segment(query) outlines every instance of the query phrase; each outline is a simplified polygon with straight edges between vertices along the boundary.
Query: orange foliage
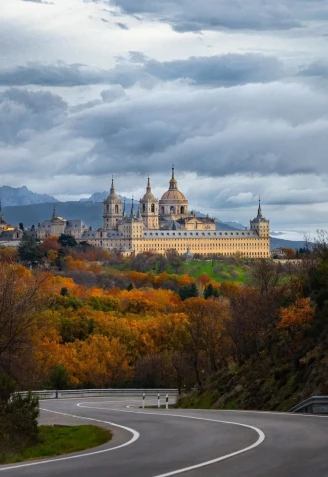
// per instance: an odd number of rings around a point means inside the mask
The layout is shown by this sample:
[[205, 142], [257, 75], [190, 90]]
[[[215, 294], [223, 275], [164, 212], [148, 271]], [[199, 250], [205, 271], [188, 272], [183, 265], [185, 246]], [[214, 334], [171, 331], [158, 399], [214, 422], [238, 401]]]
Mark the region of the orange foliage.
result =
[[17, 248], [11, 247], [1, 247], [0, 245], [0, 262], [9, 263], [13, 263], [17, 261], [18, 253]]
[[280, 321], [278, 326], [281, 328], [288, 329], [309, 324], [312, 320], [314, 316], [314, 309], [310, 303], [310, 298], [299, 298], [295, 303], [286, 308], [280, 308]]
[[61, 247], [61, 246], [58, 242], [58, 237], [54, 236], [50, 236], [52, 237], [46, 237], [42, 242], [40, 246], [41, 252], [45, 255], [47, 255], [49, 251], [58, 251]]

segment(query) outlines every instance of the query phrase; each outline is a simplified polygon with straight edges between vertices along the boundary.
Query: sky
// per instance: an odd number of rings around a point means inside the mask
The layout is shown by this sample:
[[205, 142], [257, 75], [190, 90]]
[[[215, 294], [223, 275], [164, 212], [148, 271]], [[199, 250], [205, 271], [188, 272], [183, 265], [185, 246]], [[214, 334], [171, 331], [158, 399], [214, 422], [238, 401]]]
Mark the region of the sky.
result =
[[261, 196], [263, 213], [271, 221], [271, 229], [282, 238], [301, 239], [308, 233], [314, 234], [317, 229], [327, 229], [328, 195], [328, 0], [111, 0], [1, 0], [0, 33], [0, 183], [14, 187], [25, 185], [35, 192], [51, 194], [61, 200], [75, 200], [109, 188], [112, 174], [115, 179], [116, 189], [121, 195], [139, 197], [143, 195], [149, 173], [154, 192], [159, 198], [168, 186], [173, 163], [179, 188], [189, 200], [189, 208], [202, 211], [225, 221], [235, 221], [245, 224], [256, 215], [258, 197]]

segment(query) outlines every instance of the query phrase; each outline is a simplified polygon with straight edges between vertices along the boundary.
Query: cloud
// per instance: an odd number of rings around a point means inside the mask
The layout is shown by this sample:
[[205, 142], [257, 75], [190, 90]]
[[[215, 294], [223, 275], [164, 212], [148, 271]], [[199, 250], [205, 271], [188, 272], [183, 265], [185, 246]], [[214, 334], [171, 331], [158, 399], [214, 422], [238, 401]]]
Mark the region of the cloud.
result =
[[54, 64], [30, 63], [25, 66], [17, 66], [0, 70], [0, 85], [23, 86], [27, 85], [50, 86], [76, 86], [96, 84], [119, 84], [124, 88], [128, 88], [139, 82], [146, 87], [153, 87], [157, 81], [172, 81], [182, 79], [187, 79], [197, 85], [220, 86], [229, 86], [250, 83], [265, 83], [279, 79], [285, 75], [283, 63], [274, 57], [260, 54], [234, 54], [216, 55], [208, 57], [191, 57], [187, 59], [162, 62], [151, 59], [138, 52], [131, 52], [128, 59], [120, 58], [118, 63], [110, 70], [89, 67], [81, 64], [68, 64], [61, 62]]
[[28, 2], [42, 4], [50, 5], [54, 5], [54, 2], [51, 2], [43, 0], [23, 0], [21, 1]]
[[129, 30], [129, 29], [128, 25], [125, 24], [120, 22], [116, 22], [116, 24], [120, 29], [125, 30]]
[[216, 86], [228, 86], [251, 83], [264, 83], [274, 81], [281, 78], [284, 74], [284, 68], [282, 62], [275, 57], [258, 54], [234, 54], [230, 54], [210, 56], [211, 57], [192, 57], [185, 60], [179, 60], [162, 62], [150, 60], [145, 63], [145, 70], [151, 75], [159, 78], [163, 80], [173, 80], [183, 78], [187, 78], [191, 80], [196, 84], [202, 84]]
[[68, 105], [59, 96], [46, 92], [33, 92], [21, 89], [12, 88], [0, 93], [0, 139], [4, 144], [11, 145], [23, 143], [36, 134], [37, 135], [56, 126], [59, 121], [63, 120]]
[[[283, 176], [295, 174], [328, 173], [326, 154], [328, 146], [328, 98], [322, 93], [315, 92], [303, 85], [293, 84], [271, 83], [212, 89], [194, 88], [177, 84], [127, 94], [119, 87], [103, 91], [101, 100], [70, 110], [65, 102], [58, 96], [49, 93], [12, 89], [4, 91], [0, 97], [0, 111], [1, 137], [5, 144], [24, 144], [24, 157], [28, 154], [35, 163], [34, 173], [49, 172], [68, 174], [95, 176], [107, 174], [113, 171], [123, 175], [127, 170], [136, 174], [150, 172], [163, 173], [173, 161], [182, 173], [192, 172], [204, 177], [220, 177], [237, 174], [266, 176], [272, 174]], [[19, 147], [11, 151], [12, 162], [20, 161], [22, 151]], [[53, 163], [53, 151], [55, 147], [57, 158]], [[47, 166], [39, 169], [39, 161]]]
[[197, 2], [193, 0], [114, 0], [114, 4], [118, 6], [123, 12], [132, 15], [143, 15], [148, 19], [169, 23], [173, 29], [179, 32], [191, 31], [196, 32], [204, 30], [255, 30], [259, 31], [278, 30], [285, 30], [303, 27], [310, 18], [317, 19], [327, 19], [328, 13], [328, 5], [326, 0], [281, 0], [277, 2], [270, 0], [237, 0], [230, 2], [224, 0], [206, 0], [206, 2]]
[[298, 73], [299, 76], [310, 77], [317, 77], [328, 78], [328, 61], [318, 60], [316, 61], [311, 63], [300, 68], [299, 72]]

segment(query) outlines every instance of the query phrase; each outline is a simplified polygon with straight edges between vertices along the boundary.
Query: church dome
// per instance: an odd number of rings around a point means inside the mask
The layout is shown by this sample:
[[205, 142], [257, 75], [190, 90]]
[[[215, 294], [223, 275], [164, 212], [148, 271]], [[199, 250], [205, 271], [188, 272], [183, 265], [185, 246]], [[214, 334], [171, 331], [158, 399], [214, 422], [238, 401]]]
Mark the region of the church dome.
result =
[[186, 201], [184, 194], [179, 191], [177, 187], [177, 182], [174, 176], [174, 166], [172, 169], [172, 177], [170, 181], [170, 183], [169, 190], [164, 193], [161, 199], [162, 202], [164, 200], [169, 201]]
[[185, 196], [177, 189], [170, 189], [164, 193], [161, 199], [162, 200], [169, 200], [169, 201], [173, 200], [184, 201], [186, 200]]

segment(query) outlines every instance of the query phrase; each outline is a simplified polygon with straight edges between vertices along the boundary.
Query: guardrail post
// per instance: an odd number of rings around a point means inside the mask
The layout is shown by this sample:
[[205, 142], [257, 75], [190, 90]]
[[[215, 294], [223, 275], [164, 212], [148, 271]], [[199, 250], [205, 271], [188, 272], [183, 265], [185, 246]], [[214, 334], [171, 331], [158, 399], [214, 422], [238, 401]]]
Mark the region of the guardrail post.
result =
[[169, 397], [167, 393], [166, 398], [166, 409], [168, 409], [168, 405]]
[[55, 398], [58, 399], [58, 390], [56, 390], [55, 393]]
[[158, 392], [158, 408], [160, 408], [160, 395]]
[[142, 403], [142, 407], [144, 410], [145, 404], [145, 393], [143, 393]]

